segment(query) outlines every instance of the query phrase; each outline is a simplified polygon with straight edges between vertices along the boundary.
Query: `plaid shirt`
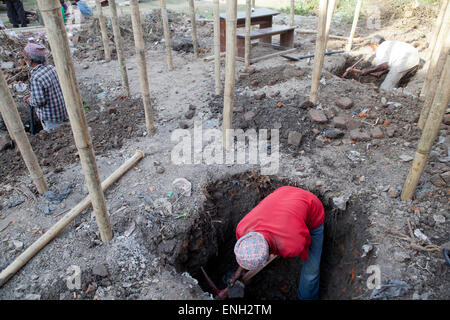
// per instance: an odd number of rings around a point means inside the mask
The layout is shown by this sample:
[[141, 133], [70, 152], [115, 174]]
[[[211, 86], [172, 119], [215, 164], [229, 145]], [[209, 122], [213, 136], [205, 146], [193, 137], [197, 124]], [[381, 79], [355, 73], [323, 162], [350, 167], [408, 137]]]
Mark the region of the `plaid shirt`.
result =
[[30, 86], [31, 84], [31, 93], [30, 102], [31, 106], [35, 108], [37, 116], [42, 120], [45, 120], [53, 122], [61, 122], [69, 118], [68, 117], [64, 100], [55, 67], [51, 65], [44, 64], [40, 64], [31, 70]]

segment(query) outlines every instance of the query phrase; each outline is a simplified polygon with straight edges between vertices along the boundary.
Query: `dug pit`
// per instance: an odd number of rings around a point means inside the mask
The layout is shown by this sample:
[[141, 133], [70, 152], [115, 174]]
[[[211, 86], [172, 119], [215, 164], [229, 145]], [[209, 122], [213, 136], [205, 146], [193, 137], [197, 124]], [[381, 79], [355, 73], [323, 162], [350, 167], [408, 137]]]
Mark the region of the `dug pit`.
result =
[[[182, 247], [176, 263], [178, 271], [187, 271], [198, 280], [203, 290], [213, 293], [201, 272], [200, 266], [204, 268], [219, 289], [225, 288], [227, 280], [236, 269], [237, 265], [233, 252], [233, 248], [236, 241], [235, 232], [238, 222], [265, 197], [279, 187], [287, 185], [303, 187], [292, 180], [260, 176], [254, 172], [248, 172], [211, 183], [206, 188], [207, 201], [199, 220], [190, 231], [190, 238]], [[366, 282], [365, 270], [370, 263], [370, 257], [361, 257], [361, 246], [366, 243], [368, 220], [366, 215], [357, 203], [347, 203], [347, 210], [342, 211], [332, 207], [330, 203], [330, 194], [318, 189], [309, 191], [317, 195], [324, 205], [326, 218], [321, 268], [320, 291], [320, 299], [350, 299], [360, 296]], [[297, 290], [302, 262], [299, 257], [283, 259], [279, 258], [274, 261], [252, 279], [245, 289], [245, 299], [254, 299], [293, 300], [297, 299]]]

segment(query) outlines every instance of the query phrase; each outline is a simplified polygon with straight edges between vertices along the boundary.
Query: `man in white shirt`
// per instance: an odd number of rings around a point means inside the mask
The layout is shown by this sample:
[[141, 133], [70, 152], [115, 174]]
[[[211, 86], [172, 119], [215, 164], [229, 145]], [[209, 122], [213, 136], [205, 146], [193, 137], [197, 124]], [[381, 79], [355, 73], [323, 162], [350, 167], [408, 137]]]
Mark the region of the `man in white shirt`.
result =
[[420, 61], [418, 50], [410, 44], [399, 41], [387, 41], [381, 36], [377, 35], [372, 38], [370, 44], [373, 51], [375, 51], [375, 67], [362, 70], [354, 69], [355, 73], [359, 73], [363, 76], [370, 74], [380, 77], [386, 73], [388, 73], [380, 88], [382, 90], [390, 90], [398, 86], [401, 79], [410, 72], [414, 71], [418, 68]]

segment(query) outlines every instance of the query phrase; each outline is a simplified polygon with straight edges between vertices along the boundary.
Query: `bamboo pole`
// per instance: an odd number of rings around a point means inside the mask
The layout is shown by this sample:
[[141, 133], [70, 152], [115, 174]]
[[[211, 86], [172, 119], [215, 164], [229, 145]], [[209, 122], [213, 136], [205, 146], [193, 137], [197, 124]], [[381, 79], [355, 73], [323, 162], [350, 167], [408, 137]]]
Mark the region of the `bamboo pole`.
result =
[[39, 193], [42, 194], [46, 192], [48, 188], [47, 184], [42, 171], [40, 167], [36, 156], [33, 151], [24, 129], [17, 107], [9, 90], [2, 71], [0, 69], [0, 112], [6, 125], [11, 138], [15, 141], [21, 153], [23, 159], [33, 181]]
[[189, 0], [189, 6], [191, 19], [192, 29], [192, 37], [194, 53], [195, 58], [198, 58], [199, 56], [198, 42], [197, 35], [196, 19], [195, 10], [194, 0]]
[[224, 94], [223, 123], [223, 145], [228, 149], [231, 145], [233, 136], [232, 133], [232, 120], [234, 104], [235, 71], [236, 65], [236, 39], [237, 17], [237, 0], [227, 0], [226, 19], [226, 61], [225, 66], [226, 72]]
[[326, 32], [325, 30], [326, 38], [326, 43], [328, 42], [330, 29], [331, 29], [331, 24], [332, 20], [336, 5], [336, 0], [328, 0], [327, 18], [326, 27]]
[[140, 85], [141, 89], [144, 108], [145, 114], [145, 118], [147, 133], [151, 133], [155, 131], [151, 102], [150, 98], [149, 83], [147, 72], [147, 68], [145, 52], [145, 48], [142, 28], [139, 9], [138, 0], [130, 0], [133, 34], [136, 48], [137, 62], [139, 70]]
[[248, 67], [250, 66], [250, 61], [251, 41], [250, 37], [251, 29], [251, 0], [246, 0], [246, 10], [245, 31], [245, 51], [244, 56], [245, 66]]
[[85, 176], [86, 183], [92, 200], [94, 210], [102, 241], [106, 242], [112, 239], [112, 233], [109, 218], [103, 193], [101, 189], [99, 175], [91, 140], [84, 114], [84, 110], [76, 77], [67, 35], [65, 31], [59, 0], [38, 0], [38, 5], [40, 10], [47, 30], [48, 38], [62, 90], [74, 137], [75, 142]]
[[171, 43], [169, 26], [168, 21], [168, 17], [166, 5], [166, 0], [160, 0], [161, 13], [163, 28], [165, 41], [166, 53], [167, 63], [169, 71], [173, 71], [173, 65], [171, 49]]
[[417, 186], [424, 169], [428, 156], [439, 131], [439, 128], [441, 123], [450, 99], [450, 51], [447, 51], [446, 62], [439, 82], [439, 86], [433, 101], [429, 115], [427, 119], [420, 139], [418, 145], [413, 162], [404, 185], [401, 198], [404, 201], [412, 199]]
[[314, 104], [318, 102], [318, 95], [319, 83], [321, 75], [323, 64], [324, 58], [324, 54], [326, 47], [326, 30], [327, 14], [328, 0], [320, 0], [319, 7], [319, 11], [318, 30], [316, 43], [314, 63], [311, 88], [310, 95], [310, 101]]
[[101, 33], [103, 43], [104, 51], [105, 61], [108, 62], [111, 60], [111, 52], [109, 44], [109, 40], [105, 21], [105, 16], [104, 18], [102, 7], [100, 3], [100, 0], [96, 0], [96, 4], [98, 15], [98, 17]]
[[218, 96], [222, 93], [221, 70], [221, 63], [220, 56], [221, 58], [220, 45], [220, 11], [219, 0], [213, 0], [214, 22], [214, 60], [215, 88], [215, 92]]
[[256, 0], [252, 0], [252, 8], [255, 8], [256, 6]]
[[252, 270], [249, 271], [242, 276], [242, 281], [245, 285], [246, 284], [255, 276], [275, 259], [278, 258], [278, 255], [270, 254], [269, 258], [266, 263], [262, 266], [256, 269]]
[[129, 83], [126, 66], [125, 57], [123, 49], [123, 41], [120, 30], [119, 26], [118, 17], [117, 13], [116, 0], [109, 0], [109, 5], [111, 13], [112, 28], [113, 30], [115, 44], [122, 77], [122, 84], [125, 96], [130, 98], [130, 92]]
[[290, 0], [290, 25], [293, 26], [294, 26], [295, 22], [295, 0]]
[[[439, 14], [435, 23], [432, 34], [429, 44], [425, 59], [425, 64], [423, 68], [423, 69], [427, 73], [429, 68], [431, 59], [441, 27], [444, 20], [444, 16], [449, 2], [449, 0], [441, 0]], [[422, 94], [426, 93], [422, 89], [421, 94]]]
[[350, 34], [348, 40], [347, 46], [346, 47], [346, 51], [351, 51], [353, 42], [353, 40], [356, 30], [357, 25], [359, 18], [361, 8], [362, 4], [362, 0], [358, 0], [357, 4], [356, 4], [353, 22]]
[[[317, 31], [313, 30], [303, 29], [295, 29], [296, 32], [300, 34], [317, 34]], [[333, 35], [329, 35], [328, 38], [331, 39], [344, 40], [348, 41], [349, 37]], [[356, 37], [357, 38], [353, 38], [353, 40], [362, 40], [366, 38], [362, 38]]]
[[[87, 196], [66, 214], [31, 245], [22, 253], [6, 268], [0, 273], [0, 287], [2, 286], [19, 270], [32, 258], [58, 235], [63, 229], [86, 209], [91, 205], [91, 200], [90, 196]], [[105, 191], [120, 178], [140, 160], [144, 157], [144, 153], [138, 149], [134, 156], [129, 159], [110, 175], [101, 185], [103, 192]]]
[[439, 32], [433, 52], [423, 88], [421, 93], [425, 94], [425, 98], [424, 105], [421, 112], [418, 123], [418, 128], [423, 129], [432, 103], [439, 83], [441, 73], [444, 67], [448, 50], [450, 49], [450, 6], [447, 6], [443, 24], [438, 32]]

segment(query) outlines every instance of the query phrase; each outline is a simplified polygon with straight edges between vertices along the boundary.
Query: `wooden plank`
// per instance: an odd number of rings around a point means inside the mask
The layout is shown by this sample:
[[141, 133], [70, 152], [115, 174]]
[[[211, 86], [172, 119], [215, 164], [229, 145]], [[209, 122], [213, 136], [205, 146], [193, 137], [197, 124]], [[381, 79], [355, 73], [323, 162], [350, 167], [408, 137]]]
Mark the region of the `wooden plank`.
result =
[[[265, 8], [257, 8], [252, 12], [251, 17], [252, 19], [257, 18], [263, 17], [272, 16], [280, 14], [280, 12], [278, 11]], [[237, 20], [241, 20], [245, 21], [246, 15], [246, 11], [242, 11], [237, 13]], [[220, 13], [220, 18], [225, 20], [226, 18], [226, 13], [222, 13], [221, 15]]]
[[[286, 32], [292, 31], [296, 28], [295, 27], [283, 26], [274, 26], [270, 28], [257, 29], [253, 30], [250, 34], [250, 39], [255, 39], [271, 35], [275, 35], [280, 34]], [[245, 34], [243, 33], [238, 33], [237, 36], [239, 38], [245, 38]]]

